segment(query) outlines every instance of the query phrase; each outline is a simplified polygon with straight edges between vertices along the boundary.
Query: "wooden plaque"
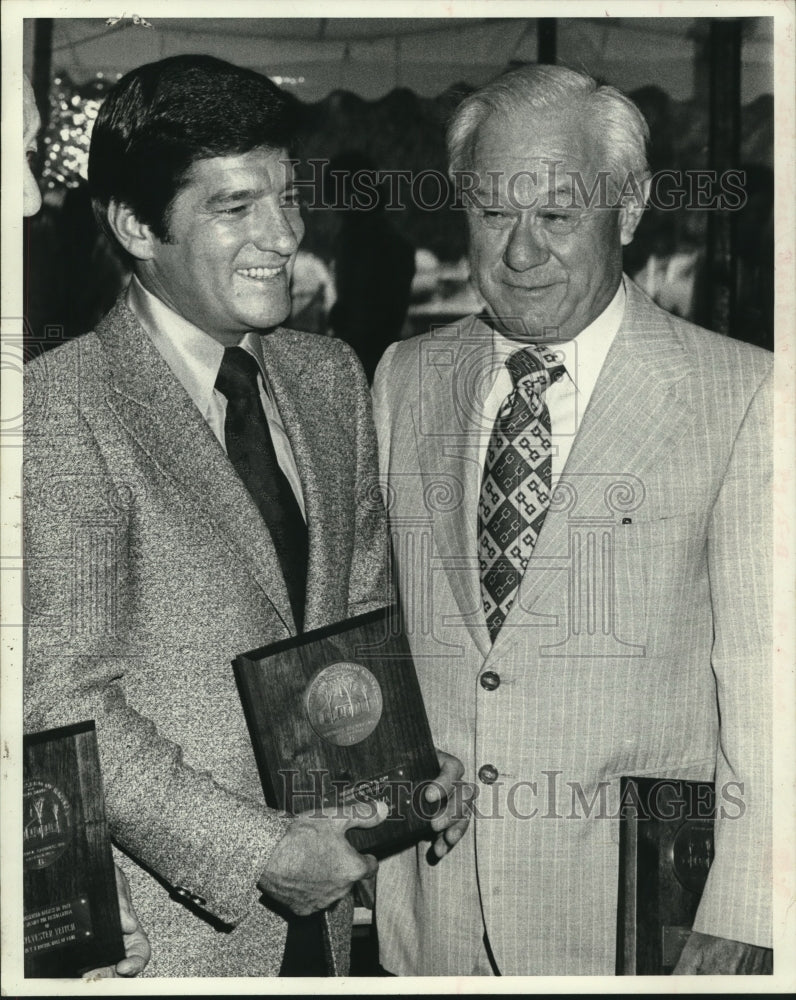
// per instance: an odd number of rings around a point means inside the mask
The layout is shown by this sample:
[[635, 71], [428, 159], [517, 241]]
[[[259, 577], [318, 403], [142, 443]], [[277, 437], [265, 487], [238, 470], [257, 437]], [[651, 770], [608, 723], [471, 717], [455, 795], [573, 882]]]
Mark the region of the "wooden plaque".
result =
[[105, 817], [103, 792], [94, 721], [23, 736], [23, 834], [24, 968], [26, 977], [80, 977], [84, 972], [115, 964], [124, 957], [124, 950], [113, 861]]
[[663, 975], [672, 973], [690, 932], [713, 857], [713, 815], [716, 804], [713, 783], [659, 778], [622, 777], [621, 784], [620, 856], [617, 943], [617, 975]]
[[350, 805], [353, 800], [383, 799], [389, 806], [389, 818], [373, 829], [350, 829], [347, 835], [354, 848], [384, 856], [429, 834], [429, 823], [434, 811], [424, 802], [423, 789], [440, 771], [411, 654], [395, 607], [388, 607], [238, 656], [234, 668], [267, 804], [296, 814], [314, 809]]

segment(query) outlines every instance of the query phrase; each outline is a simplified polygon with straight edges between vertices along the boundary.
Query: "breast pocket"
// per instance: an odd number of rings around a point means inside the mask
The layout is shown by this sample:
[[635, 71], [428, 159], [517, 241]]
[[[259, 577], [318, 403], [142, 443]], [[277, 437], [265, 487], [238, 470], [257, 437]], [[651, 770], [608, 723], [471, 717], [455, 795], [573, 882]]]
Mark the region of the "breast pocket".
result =
[[709, 583], [707, 569], [707, 538], [704, 519], [693, 512], [642, 520], [615, 527], [614, 538], [615, 591], [617, 596], [617, 615], [621, 617], [621, 609], [625, 600], [632, 604], [634, 614], [641, 614], [641, 620], [633, 623], [633, 632], [636, 637], [642, 636], [649, 656], [664, 655], [681, 645], [694, 642], [693, 629], [703, 632], [710, 607]]

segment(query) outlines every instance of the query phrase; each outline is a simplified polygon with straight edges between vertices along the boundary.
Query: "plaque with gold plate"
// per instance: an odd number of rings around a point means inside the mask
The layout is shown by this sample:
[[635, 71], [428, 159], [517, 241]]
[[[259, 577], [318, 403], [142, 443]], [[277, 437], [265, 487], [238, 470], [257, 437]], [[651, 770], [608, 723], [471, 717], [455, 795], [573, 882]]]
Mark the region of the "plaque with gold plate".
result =
[[350, 829], [346, 835], [356, 849], [384, 856], [429, 834], [429, 823], [436, 810], [424, 800], [424, 787], [439, 774], [439, 766], [411, 654], [395, 607], [387, 607], [243, 654], [234, 659], [235, 674], [256, 757], [266, 801], [270, 806], [296, 814], [322, 808], [327, 811], [361, 802], [383, 800], [390, 810], [387, 819], [372, 829]]
[[622, 777], [621, 782], [619, 897], [617, 937], [617, 975], [669, 975], [676, 965], [691, 929], [713, 857], [713, 819], [715, 808], [714, 786], [710, 782], [660, 778]]
[[113, 965], [125, 957], [114, 868], [104, 809], [104, 800], [94, 721], [23, 736], [23, 855], [24, 971], [25, 977], [78, 977], [90, 970]]

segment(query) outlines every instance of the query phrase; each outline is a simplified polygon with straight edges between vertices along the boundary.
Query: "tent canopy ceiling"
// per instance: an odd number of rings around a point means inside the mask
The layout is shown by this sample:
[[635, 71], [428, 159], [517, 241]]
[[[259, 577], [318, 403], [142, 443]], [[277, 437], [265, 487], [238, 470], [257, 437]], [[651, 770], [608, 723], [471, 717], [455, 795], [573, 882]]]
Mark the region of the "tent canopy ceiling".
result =
[[[144, 63], [179, 53], [208, 53], [267, 72], [309, 102], [319, 100], [335, 89], [347, 89], [373, 100], [395, 87], [409, 87], [424, 96], [434, 96], [456, 82], [480, 85], [513, 62], [533, 61], [537, 56], [537, 18], [150, 18], [151, 28], [127, 18], [108, 24], [104, 18], [54, 18], [52, 71], [67, 71], [76, 82], [84, 82], [99, 73], [114, 76]], [[585, 70], [628, 90], [654, 81], [679, 100], [693, 96], [696, 58], [709, 27], [707, 18], [558, 18], [558, 61]], [[750, 18], [744, 27], [745, 101], [766, 89], [771, 63], [771, 18]], [[34, 20], [26, 20], [25, 66], [30, 71]]]

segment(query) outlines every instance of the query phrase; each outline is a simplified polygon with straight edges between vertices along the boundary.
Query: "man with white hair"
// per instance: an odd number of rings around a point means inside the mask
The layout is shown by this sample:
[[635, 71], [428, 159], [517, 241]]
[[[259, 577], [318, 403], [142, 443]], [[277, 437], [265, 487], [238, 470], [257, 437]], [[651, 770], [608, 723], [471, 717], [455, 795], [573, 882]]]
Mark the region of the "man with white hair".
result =
[[[532, 65], [510, 72], [461, 102], [448, 131], [450, 164], [467, 211], [472, 277], [487, 306], [484, 313], [388, 349], [373, 383], [377, 427], [406, 621], [435, 740], [460, 758], [478, 790], [474, 835], [439, 868], [410, 850], [383, 863], [377, 880], [377, 917], [382, 965], [395, 974], [614, 974], [617, 921], [619, 778], [624, 775], [716, 780], [715, 860], [676, 973], [770, 972], [771, 916], [771, 355], [664, 313], [622, 273], [622, 248], [631, 242], [649, 190], [644, 117], [626, 96], [566, 68]], [[732, 793], [741, 806], [723, 808]]]

